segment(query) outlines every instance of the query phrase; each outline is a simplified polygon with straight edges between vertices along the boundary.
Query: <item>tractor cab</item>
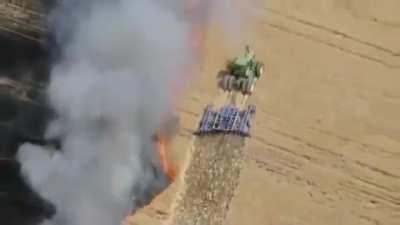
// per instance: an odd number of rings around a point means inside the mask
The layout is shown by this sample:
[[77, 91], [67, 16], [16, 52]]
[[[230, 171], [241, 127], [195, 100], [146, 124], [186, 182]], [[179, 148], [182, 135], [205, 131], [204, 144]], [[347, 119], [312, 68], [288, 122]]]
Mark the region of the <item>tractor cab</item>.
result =
[[262, 71], [262, 63], [256, 61], [254, 52], [251, 50], [249, 46], [246, 46], [244, 52], [228, 64], [228, 73], [236, 77], [236, 79], [243, 78], [249, 78], [254, 77], [258, 78], [261, 75]]
[[245, 51], [242, 55], [238, 56], [234, 61], [234, 64], [238, 66], [242, 66], [245, 67], [252, 63], [252, 62], [255, 58], [255, 56], [254, 52], [252, 52], [249, 46], [246, 46]]
[[236, 90], [241, 92], [244, 94], [251, 94], [253, 91], [256, 82], [260, 77], [263, 73], [264, 68], [264, 64], [256, 59], [254, 52], [251, 50], [249, 46], [246, 46], [244, 52], [240, 55], [228, 63], [227, 68], [224, 75], [220, 81], [220, 85], [223, 90], [229, 91]]

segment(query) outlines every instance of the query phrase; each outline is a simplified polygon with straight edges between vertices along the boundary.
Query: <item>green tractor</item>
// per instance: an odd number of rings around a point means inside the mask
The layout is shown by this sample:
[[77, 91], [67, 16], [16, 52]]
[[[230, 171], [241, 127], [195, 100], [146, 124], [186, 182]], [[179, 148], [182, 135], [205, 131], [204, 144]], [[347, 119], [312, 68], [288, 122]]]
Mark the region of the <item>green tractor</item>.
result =
[[256, 82], [260, 77], [263, 73], [264, 69], [264, 64], [261, 62], [255, 60], [255, 54], [251, 50], [249, 46], [246, 46], [245, 51], [243, 54], [228, 63], [227, 67], [227, 71], [223, 72], [222, 77], [220, 81], [220, 85], [223, 90], [228, 91], [240, 91], [244, 95], [248, 95], [252, 94]]

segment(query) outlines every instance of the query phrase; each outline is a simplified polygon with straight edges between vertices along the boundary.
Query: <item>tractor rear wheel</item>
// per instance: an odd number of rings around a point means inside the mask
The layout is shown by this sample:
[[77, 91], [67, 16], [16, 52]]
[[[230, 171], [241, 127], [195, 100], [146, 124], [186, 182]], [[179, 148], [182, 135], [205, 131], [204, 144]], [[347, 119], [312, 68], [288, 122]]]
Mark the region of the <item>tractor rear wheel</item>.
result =
[[243, 79], [242, 84], [241, 82], [240, 90], [243, 95], [246, 95], [247, 93], [247, 87], [248, 79]]
[[221, 86], [221, 88], [225, 91], [227, 91], [228, 90], [230, 77], [229, 75], [224, 75], [222, 79]]
[[250, 78], [250, 80], [249, 78], [246, 84], [246, 93], [249, 95], [251, 95], [253, 92], [255, 85], [255, 80], [254, 78]]
[[230, 76], [229, 85], [229, 89], [231, 92], [234, 88], [236, 83], [236, 78], [234, 76]]
[[257, 77], [259, 77], [263, 74], [264, 70], [264, 64], [262, 63], [258, 63], [256, 67], [256, 73]]
[[235, 82], [237, 82], [236, 85], [236, 90], [242, 92], [243, 90], [243, 86], [245, 86], [246, 79], [242, 78], [240, 78]]

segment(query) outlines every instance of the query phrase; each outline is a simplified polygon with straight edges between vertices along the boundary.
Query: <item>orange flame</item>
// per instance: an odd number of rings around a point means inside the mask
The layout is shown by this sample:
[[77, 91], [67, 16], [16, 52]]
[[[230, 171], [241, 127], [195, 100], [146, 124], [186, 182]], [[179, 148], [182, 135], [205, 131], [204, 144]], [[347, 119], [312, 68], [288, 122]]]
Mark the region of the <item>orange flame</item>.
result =
[[176, 176], [176, 171], [174, 167], [168, 161], [166, 153], [167, 139], [159, 135], [157, 135], [156, 138], [156, 149], [159, 155], [160, 162], [160, 166], [162, 170], [167, 176], [170, 182], [172, 182], [175, 180]]
[[[158, 154], [159, 156], [161, 170], [164, 172], [170, 182], [174, 181], [176, 177], [176, 171], [174, 167], [170, 164], [167, 158], [166, 152], [167, 142], [167, 138], [159, 134], [157, 134], [153, 136], [155, 142], [155, 146]], [[126, 225], [130, 224], [130, 216], [136, 212], [133, 211], [126, 215], [122, 221], [122, 224]], [[154, 193], [154, 195], [150, 201], [150, 202], [146, 204], [146, 207], [151, 207], [152, 204], [156, 201], [160, 194], [161, 193]]]

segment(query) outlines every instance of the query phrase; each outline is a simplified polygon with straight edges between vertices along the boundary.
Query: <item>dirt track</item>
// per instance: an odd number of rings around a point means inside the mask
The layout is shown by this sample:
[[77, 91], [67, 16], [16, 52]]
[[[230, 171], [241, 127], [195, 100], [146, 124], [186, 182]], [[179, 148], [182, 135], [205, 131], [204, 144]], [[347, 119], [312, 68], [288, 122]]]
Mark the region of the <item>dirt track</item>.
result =
[[177, 203], [177, 207], [174, 212], [171, 224], [182, 225], [218, 225], [223, 223], [232, 198], [239, 181], [239, 177], [243, 164], [243, 155], [244, 137], [229, 135], [214, 135], [212, 136], [205, 136], [196, 138], [192, 155], [192, 161], [185, 172], [185, 185]]
[[[400, 45], [398, 39], [400, 35], [400, 2], [395, 0], [374, 1], [370, 0], [249, 0], [242, 5], [241, 12], [246, 19], [246, 26], [242, 32], [243, 36], [238, 46], [250, 43], [258, 56], [264, 60], [267, 66], [267, 75], [258, 82], [255, 95], [248, 102], [257, 105], [258, 109], [252, 137], [245, 146], [247, 159], [224, 225], [258, 224], [263, 225], [400, 225], [400, 127], [400, 87]], [[242, 49], [227, 46], [223, 31], [214, 26], [209, 26], [200, 79], [179, 106], [183, 124], [180, 135], [172, 146], [172, 156], [178, 165], [183, 165], [191, 145], [191, 133], [195, 128], [205, 104], [223, 102], [226, 96], [217, 89], [214, 77], [225, 61]], [[178, 181], [152, 207], [138, 214], [135, 224], [160, 224], [168, 217], [171, 203], [182, 182]]]

